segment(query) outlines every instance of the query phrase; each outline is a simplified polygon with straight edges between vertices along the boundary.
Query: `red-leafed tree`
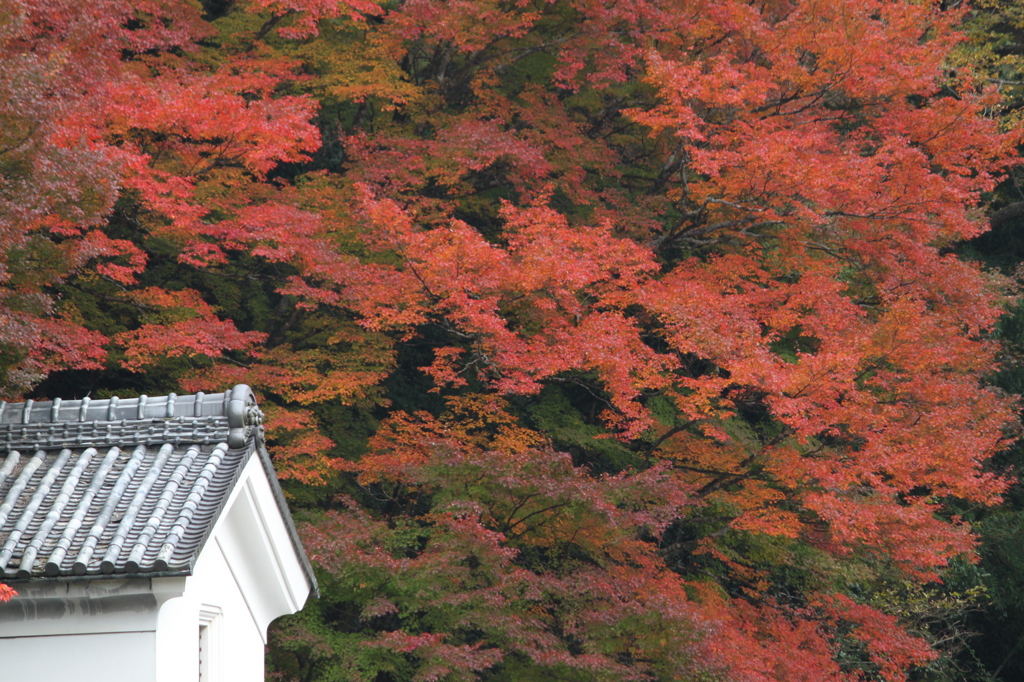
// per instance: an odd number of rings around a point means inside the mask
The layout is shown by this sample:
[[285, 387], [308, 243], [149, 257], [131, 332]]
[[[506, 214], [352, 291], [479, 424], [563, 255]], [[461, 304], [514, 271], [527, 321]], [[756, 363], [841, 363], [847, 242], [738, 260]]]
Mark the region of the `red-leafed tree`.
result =
[[[940, 514], [943, 497], [987, 504], [997, 499], [1004, 483], [982, 470], [983, 461], [1007, 442], [1011, 403], [980, 385], [993, 365], [994, 347], [983, 338], [999, 313], [998, 282], [948, 253], [948, 245], [978, 234], [985, 225], [971, 209], [995, 181], [1019, 136], [1000, 133], [983, 112], [995, 96], [967, 75], [950, 82], [942, 70], [961, 14], [926, 3], [688, 3], [674, 8], [642, 3], [505, 7], [491, 4], [407, 3], [386, 16], [373, 38], [391, 42], [419, 96], [410, 103], [381, 97], [380, 109], [404, 112], [346, 136], [360, 237], [369, 252], [360, 265], [345, 257], [309, 270], [287, 290], [313, 304], [355, 309], [367, 329], [405, 336], [429, 328], [434, 357], [423, 368], [439, 389], [544, 397], [566, 385], [589, 393], [592, 414], [633, 453], [633, 466], [667, 466], [690, 500], [678, 523], [646, 538], [668, 565], [694, 578], [713, 565], [730, 587], [724, 600], [691, 585], [723, 643], [722, 667], [750, 679], [848, 679], [867, 674], [895, 680], [933, 655], [887, 615], [843, 595], [844, 580], [816, 573], [797, 597], [774, 583], [778, 567], [802, 551], [866, 569], [877, 585], [901, 577], [931, 581], [952, 557], [972, 551], [968, 527]], [[419, 435], [403, 417], [400, 446], [378, 445], [354, 467], [367, 485], [388, 485], [388, 508], [432, 494], [433, 486], [403, 476], [458, 457], [439, 435]], [[768, 538], [777, 555], [760, 564], [738, 548], [742, 538]], [[611, 569], [573, 535], [560, 541], [580, 552], [578, 564]], [[336, 545], [341, 564], [319, 556], [341, 576], [359, 564]], [[473, 520], [494, 531], [503, 515], [487, 505]], [[502, 541], [525, 557], [528, 541], [503, 535]], [[854, 669], [839, 662], [852, 649], [864, 652]], [[657, 674], [638, 656], [631, 667], [636, 674]], [[421, 527], [438, 528], [431, 516], [420, 516]]]
[[899, 680], [936, 657], [927, 632], [879, 596], [895, 585], [934, 582], [952, 559], [971, 556], [974, 537], [945, 503], [993, 504], [1006, 484], [983, 464], [1014, 436], [1013, 401], [984, 385], [997, 349], [986, 337], [1000, 313], [1003, 282], [950, 252], [985, 227], [977, 204], [999, 179], [1020, 139], [985, 116], [999, 96], [966, 68], [944, 69], [965, 10], [930, 1], [704, 0], [405, 2], [323, 1], [31, 3], [9, 0], [0, 38], [4, 254], [0, 317], [8, 394], [55, 370], [105, 368], [115, 383], [210, 391], [246, 380], [261, 393], [280, 470], [297, 499], [334, 507], [305, 530], [312, 556], [324, 571], [327, 599], [277, 632], [275, 664], [281, 677], [372, 680], [573, 679]]

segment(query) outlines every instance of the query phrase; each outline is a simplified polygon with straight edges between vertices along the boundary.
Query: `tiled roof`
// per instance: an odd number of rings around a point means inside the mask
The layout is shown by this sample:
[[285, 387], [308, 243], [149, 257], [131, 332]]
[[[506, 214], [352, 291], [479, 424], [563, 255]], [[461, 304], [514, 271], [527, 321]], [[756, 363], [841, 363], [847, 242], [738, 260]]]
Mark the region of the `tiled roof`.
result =
[[52, 577], [97, 577], [120, 574], [151, 575], [188, 575], [243, 469], [252, 456], [261, 458], [298, 554], [305, 567], [312, 590], [316, 585], [262, 441], [262, 415], [248, 386], [240, 385], [225, 393], [95, 400], [75, 400], [0, 404], [0, 577], [7, 580]]

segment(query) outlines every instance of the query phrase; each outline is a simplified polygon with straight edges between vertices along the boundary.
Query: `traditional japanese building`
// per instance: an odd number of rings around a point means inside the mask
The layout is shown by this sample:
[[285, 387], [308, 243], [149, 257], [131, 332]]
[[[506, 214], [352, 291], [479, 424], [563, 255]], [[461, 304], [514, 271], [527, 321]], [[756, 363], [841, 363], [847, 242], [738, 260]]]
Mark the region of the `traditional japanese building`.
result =
[[0, 404], [0, 579], [16, 588], [18, 596], [0, 607], [0, 678], [87, 682], [262, 681], [267, 625], [278, 616], [298, 611], [317, 587], [263, 442], [262, 415], [248, 386], [240, 385], [224, 393]]

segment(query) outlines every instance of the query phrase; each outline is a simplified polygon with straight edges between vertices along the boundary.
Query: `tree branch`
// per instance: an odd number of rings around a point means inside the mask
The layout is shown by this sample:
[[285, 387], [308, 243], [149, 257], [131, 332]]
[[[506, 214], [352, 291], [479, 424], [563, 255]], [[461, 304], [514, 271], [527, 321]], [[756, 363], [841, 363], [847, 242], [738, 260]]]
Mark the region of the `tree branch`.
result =
[[997, 229], [1011, 221], [1024, 217], [1024, 201], [1019, 201], [1004, 207], [996, 211], [989, 215], [989, 222], [992, 229]]

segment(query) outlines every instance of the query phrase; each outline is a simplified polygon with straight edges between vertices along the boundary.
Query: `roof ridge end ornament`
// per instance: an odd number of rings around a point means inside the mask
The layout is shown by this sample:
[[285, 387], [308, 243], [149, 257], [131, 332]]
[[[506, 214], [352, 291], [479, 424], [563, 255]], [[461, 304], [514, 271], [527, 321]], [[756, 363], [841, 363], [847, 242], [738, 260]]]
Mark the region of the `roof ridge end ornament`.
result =
[[258, 440], [262, 440], [264, 435], [263, 422], [263, 414], [257, 405], [254, 393], [248, 385], [238, 384], [231, 389], [226, 411], [229, 429], [227, 442], [230, 448], [235, 449], [243, 448], [251, 437], [255, 436]]

